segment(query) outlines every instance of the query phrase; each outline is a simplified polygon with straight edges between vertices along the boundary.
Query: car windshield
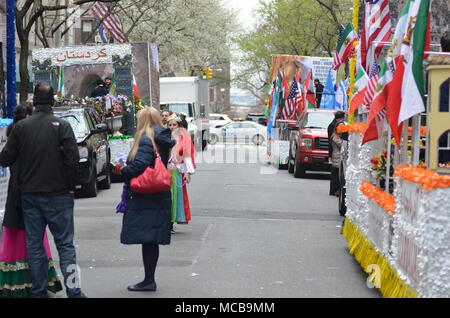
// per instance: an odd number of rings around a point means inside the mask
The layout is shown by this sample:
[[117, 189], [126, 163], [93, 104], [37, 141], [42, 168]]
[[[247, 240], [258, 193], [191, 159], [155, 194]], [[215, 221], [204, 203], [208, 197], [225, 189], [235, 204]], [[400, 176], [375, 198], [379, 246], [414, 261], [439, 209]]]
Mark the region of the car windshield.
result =
[[180, 114], [182, 112], [189, 115], [187, 116], [190, 117], [194, 117], [192, 104], [164, 104], [160, 106], [161, 110], [169, 110], [173, 112], [174, 113]]
[[333, 120], [334, 118], [334, 113], [330, 112], [310, 112], [312, 113], [308, 113], [308, 115], [304, 121], [302, 127], [303, 128], [313, 128], [326, 129]]
[[89, 132], [89, 130], [85, 120], [82, 112], [78, 111], [70, 111], [66, 112], [55, 112], [54, 114], [58, 117], [67, 121], [71, 126], [76, 136], [77, 135], [83, 135]]

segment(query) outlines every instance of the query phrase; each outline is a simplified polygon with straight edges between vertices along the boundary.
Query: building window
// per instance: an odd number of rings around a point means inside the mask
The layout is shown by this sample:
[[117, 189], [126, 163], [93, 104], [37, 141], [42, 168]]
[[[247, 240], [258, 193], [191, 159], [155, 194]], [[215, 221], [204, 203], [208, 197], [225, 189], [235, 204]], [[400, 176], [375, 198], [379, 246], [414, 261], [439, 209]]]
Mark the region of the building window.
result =
[[94, 21], [90, 20], [83, 20], [82, 23], [82, 43], [94, 43], [95, 37], [94, 33], [89, 39], [89, 37], [92, 33], [94, 29]]
[[440, 112], [448, 112], [450, 111], [449, 107], [450, 97], [450, 79], [447, 79], [440, 87], [439, 109]]
[[438, 159], [439, 164], [449, 164], [450, 162], [450, 130], [448, 130], [440, 137], [439, 142], [439, 161]]

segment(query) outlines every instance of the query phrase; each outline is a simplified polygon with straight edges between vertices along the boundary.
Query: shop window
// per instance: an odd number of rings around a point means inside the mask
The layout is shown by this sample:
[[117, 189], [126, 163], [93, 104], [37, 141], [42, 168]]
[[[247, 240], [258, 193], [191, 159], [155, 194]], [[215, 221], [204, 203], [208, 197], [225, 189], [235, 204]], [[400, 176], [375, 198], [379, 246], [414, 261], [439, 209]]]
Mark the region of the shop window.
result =
[[439, 164], [450, 164], [450, 130], [448, 130], [442, 135], [441, 136], [439, 140]]
[[450, 79], [449, 77], [440, 87], [440, 92], [439, 107], [439, 111], [442, 112], [448, 112], [450, 111], [449, 107], [450, 97]]

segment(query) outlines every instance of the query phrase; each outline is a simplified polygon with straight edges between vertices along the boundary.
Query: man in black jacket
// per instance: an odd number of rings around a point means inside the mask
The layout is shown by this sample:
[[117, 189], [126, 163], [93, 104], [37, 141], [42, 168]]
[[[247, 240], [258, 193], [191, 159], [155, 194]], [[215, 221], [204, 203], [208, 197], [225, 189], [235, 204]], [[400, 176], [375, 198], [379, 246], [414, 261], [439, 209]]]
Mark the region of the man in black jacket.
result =
[[315, 79], [314, 82], [315, 87], [316, 101], [316, 108], [320, 108], [320, 106], [322, 98], [324, 87], [321, 83], [319, 79]]
[[66, 290], [68, 297], [82, 297], [80, 288], [75, 249], [73, 244], [74, 230], [74, 218], [73, 214], [75, 182], [79, 155], [77, 143], [72, 128], [68, 122], [53, 116], [52, 107], [54, 103], [53, 89], [48, 83], [38, 83], [35, 88], [33, 104], [35, 108], [33, 116], [18, 122], [12, 131], [3, 150], [0, 154], [0, 165], [9, 167], [18, 161], [19, 165], [19, 182], [26, 233], [27, 254], [32, 282], [30, 297], [38, 298], [47, 296], [48, 270], [48, 261], [43, 242], [44, 234], [47, 224], [52, 234], [59, 254], [61, 270], [65, 281]]
[[109, 94], [109, 88], [105, 87], [105, 85], [104, 81], [100, 79], [100, 80], [97, 81], [96, 86], [91, 96], [92, 97], [101, 97], [105, 96]]

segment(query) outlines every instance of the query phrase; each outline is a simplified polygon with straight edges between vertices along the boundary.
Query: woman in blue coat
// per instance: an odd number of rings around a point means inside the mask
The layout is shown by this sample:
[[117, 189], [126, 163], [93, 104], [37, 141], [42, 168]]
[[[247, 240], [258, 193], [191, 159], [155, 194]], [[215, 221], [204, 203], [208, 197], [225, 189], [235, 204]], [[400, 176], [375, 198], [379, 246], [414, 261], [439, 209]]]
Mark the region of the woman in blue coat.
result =
[[[156, 291], [156, 285], [154, 276], [159, 254], [159, 245], [169, 245], [171, 236], [171, 191], [153, 194], [136, 194], [129, 189], [127, 199], [127, 210], [123, 218], [121, 238], [121, 244], [142, 244], [142, 250], [145, 273], [144, 281], [128, 288], [129, 291]], [[153, 142], [155, 142], [162, 160], [167, 167], [170, 149], [176, 143], [172, 139], [170, 130], [162, 127], [160, 113], [154, 108], [146, 107], [137, 113], [137, 130], [134, 145], [128, 157], [127, 165], [120, 170], [126, 184], [130, 185], [130, 180], [140, 175], [150, 166], [154, 166], [156, 155]]]

